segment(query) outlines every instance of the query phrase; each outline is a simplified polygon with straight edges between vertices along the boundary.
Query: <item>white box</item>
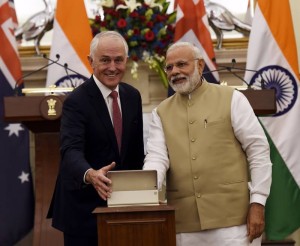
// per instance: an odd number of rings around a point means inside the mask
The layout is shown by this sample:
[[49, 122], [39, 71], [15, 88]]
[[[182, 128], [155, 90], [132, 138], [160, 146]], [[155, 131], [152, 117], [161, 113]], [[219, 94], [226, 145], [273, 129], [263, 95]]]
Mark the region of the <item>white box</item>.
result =
[[136, 205], [136, 206], [143, 205], [159, 205], [159, 199], [157, 187], [157, 172], [154, 170], [127, 170], [125, 171], [108, 171], [107, 176], [112, 182], [112, 186], [111, 184], [112, 192], [111, 197], [107, 199], [108, 207], [125, 206]]

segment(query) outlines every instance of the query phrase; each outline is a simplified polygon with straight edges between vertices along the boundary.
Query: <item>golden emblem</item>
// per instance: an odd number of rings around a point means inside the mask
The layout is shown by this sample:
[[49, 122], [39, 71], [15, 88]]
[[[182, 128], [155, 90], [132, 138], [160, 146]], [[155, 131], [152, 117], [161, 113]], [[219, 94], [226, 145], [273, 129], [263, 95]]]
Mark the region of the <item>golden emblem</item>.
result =
[[56, 114], [55, 105], [57, 101], [55, 99], [51, 98], [52, 99], [47, 100], [48, 106], [48, 116], [56, 116]]

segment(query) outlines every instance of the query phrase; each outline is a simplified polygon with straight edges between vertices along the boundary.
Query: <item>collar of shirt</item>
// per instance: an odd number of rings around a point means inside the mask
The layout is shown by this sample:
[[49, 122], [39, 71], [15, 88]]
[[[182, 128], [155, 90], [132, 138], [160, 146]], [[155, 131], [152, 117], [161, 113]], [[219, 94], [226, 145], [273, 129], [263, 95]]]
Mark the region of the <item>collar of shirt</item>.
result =
[[[96, 83], [96, 84], [100, 90], [102, 94], [106, 101], [108, 100], [106, 99], [110, 97], [109, 96], [112, 91], [112, 90], [107, 87], [100, 82], [95, 76], [94, 74], [93, 77], [93, 78]], [[116, 90], [119, 94], [119, 84], [115, 89], [115, 92]]]
[[[93, 78], [97, 86], [101, 92], [107, 105], [110, 115], [111, 119], [112, 117], [112, 98], [109, 96], [112, 91], [112, 90], [107, 87], [100, 82], [95, 76], [94, 74], [93, 77]], [[118, 96], [118, 103], [122, 114], [120, 99], [120, 96]], [[119, 94], [119, 84], [115, 89], [115, 92], [116, 90]]]

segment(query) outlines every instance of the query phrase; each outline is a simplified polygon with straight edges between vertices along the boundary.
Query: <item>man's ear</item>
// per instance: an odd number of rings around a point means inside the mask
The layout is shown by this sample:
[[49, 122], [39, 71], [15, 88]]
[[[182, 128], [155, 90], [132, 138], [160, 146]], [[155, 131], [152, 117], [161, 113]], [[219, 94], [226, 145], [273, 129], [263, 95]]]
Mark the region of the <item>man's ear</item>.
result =
[[199, 73], [203, 74], [202, 73], [205, 65], [204, 59], [199, 59], [198, 62], [197, 66], [198, 68]]
[[92, 57], [88, 55], [87, 58], [89, 62], [89, 63], [92, 67], [93, 60]]

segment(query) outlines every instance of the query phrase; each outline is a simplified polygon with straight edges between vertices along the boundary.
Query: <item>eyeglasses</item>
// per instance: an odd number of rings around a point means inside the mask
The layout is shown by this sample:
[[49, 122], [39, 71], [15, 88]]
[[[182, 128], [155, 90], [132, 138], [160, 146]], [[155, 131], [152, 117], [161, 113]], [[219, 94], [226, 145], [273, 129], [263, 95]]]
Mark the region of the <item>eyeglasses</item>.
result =
[[[183, 69], [189, 65], [189, 62], [187, 61], [179, 61], [173, 64], [169, 64], [164, 67], [164, 71], [167, 73], [171, 73], [174, 67], [174, 66], [178, 68], [179, 69]], [[196, 59], [191, 59], [194, 60], [199, 60], [199, 58], [194, 58]]]
[[102, 65], [107, 65], [111, 64], [112, 60], [114, 63], [114, 64], [119, 65], [123, 64], [125, 59], [122, 57], [117, 57], [114, 59], [113, 59], [109, 57], [103, 57], [99, 59], [99, 63]]

